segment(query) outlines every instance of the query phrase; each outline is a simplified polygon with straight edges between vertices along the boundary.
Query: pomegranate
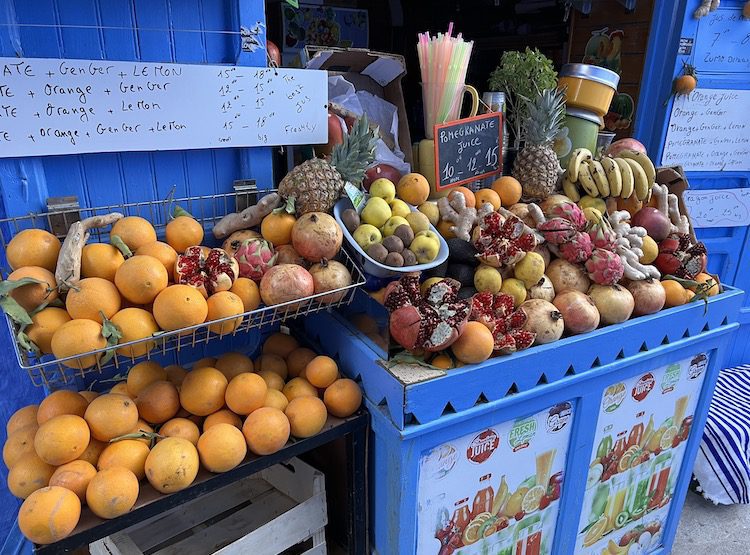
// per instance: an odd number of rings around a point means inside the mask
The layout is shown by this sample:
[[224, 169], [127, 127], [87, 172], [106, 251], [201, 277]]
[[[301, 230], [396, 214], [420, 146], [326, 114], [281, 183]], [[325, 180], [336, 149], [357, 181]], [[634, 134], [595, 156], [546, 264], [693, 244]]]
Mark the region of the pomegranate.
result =
[[341, 248], [343, 237], [343, 232], [334, 218], [327, 213], [319, 212], [311, 212], [303, 215], [296, 221], [292, 229], [292, 244], [294, 248], [302, 257], [311, 262], [320, 262], [322, 258], [329, 259], [334, 258]]
[[589, 288], [591, 284], [590, 280], [584, 268], [580, 265], [571, 263], [563, 259], [555, 259], [550, 264], [545, 273], [551, 281], [555, 291], [562, 291], [566, 289], [573, 289], [585, 293]]
[[640, 152], [647, 154], [645, 146], [640, 142], [632, 138], [623, 138], [612, 143], [607, 150], [607, 155], [613, 157], [617, 157], [618, 154], [626, 150], [630, 150]]
[[[342, 263], [335, 261], [328, 261], [324, 259], [320, 262], [312, 266], [309, 271], [313, 278], [314, 284], [314, 293], [317, 294], [344, 288], [351, 284], [352, 280], [350, 272]], [[338, 302], [343, 298], [347, 291], [339, 291], [318, 298], [319, 302], [326, 304]]]
[[631, 225], [645, 228], [647, 232], [657, 243], [662, 241], [668, 237], [671, 231], [672, 224], [668, 218], [660, 211], [653, 207], [646, 206], [642, 208], [634, 214], [631, 220]]
[[230, 256], [234, 256], [237, 250], [243, 241], [254, 238], [262, 238], [261, 234], [251, 230], [241, 230], [233, 233], [223, 242], [222, 247]]
[[629, 282], [627, 288], [633, 296], [634, 300], [634, 306], [633, 315], [638, 316], [656, 313], [664, 307], [666, 300], [666, 293], [663, 287], [659, 281], [650, 278], [645, 280]]
[[562, 336], [564, 329], [564, 325], [563, 316], [552, 303], [541, 299], [534, 299], [522, 303], [519, 308], [526, 314], [527, 318], [526, 322], [523, 326], [524, 330], [536, 334], [534, 345], [545, 344], [557, 341]]
[[386, 178], [393, 182], [394, 184], [399, 182], [402, 176], [401, 172], [392, 166], [385, 164], [378, 164], [373, 166], [366, 171], [363, 183], [364, 190], [368, 192], [371, 185], [376, 179], [382, 178]]
[[[259, 289], [261, 298], [267, 306], [276, 305], [311, 296], [314, 292], [314, 281], [312, 275], [304, 268], [298, 265], [290, 264], [280, 264], [272, 267], [264, 274], [261, 280]], [[288, 309], [296, 309], [304, 303], [296, 303], [288, 306]]]
[[619, 284], [611, 285], [605, 285], [593, 284], [588, 293], [594, 302], [600, 314], [601, 324], [606, 325], [620, 323], [629, 319], [633, 313], [635, 302], [633, 296], [629, 290]]
[[598, 327], [600, 320], [600, 315], [596, 306], [592, 299], [587, 295], [575, 290], [564, 290], [556, 296], [553, 302], [562, 315], [566, 332], [573, 335], [590, 332]]
[[239, 275], [239, 266], [236, 260], [227, 254], [223, 249], [215, 248], [210, 249], [200, 246], [191, 246], [186, 249], [184, 254], [178, 255], [175, 265], [175, 277], [176, 283], [189, 285], [194, 287], [200, 291], [205, 298], [217, 292], [229, 290]]
[[543, 275], [542, 279], [538, 283], [527, 290], [529, 299], [540, 299], [552, 302], [555, 297], [555, 290], [551, 280], [547, 275]]
[[288, 244], [279, 246], [276, 250], [278, 257], [276, 261], [277, 264], [295, 264], [305, 266], [306, 263], [303, 257], [299, 255], [292, 245]]

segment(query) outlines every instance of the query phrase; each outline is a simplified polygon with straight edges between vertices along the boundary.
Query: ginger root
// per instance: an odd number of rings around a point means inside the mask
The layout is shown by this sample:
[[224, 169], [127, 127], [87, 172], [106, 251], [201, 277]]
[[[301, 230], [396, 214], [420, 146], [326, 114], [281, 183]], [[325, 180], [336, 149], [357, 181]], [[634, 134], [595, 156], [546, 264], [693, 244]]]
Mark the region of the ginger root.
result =
[[448, 197], [444, 197], [438, 200], [438, 206], [440, 213], [442, 219], [454, 224], [450, 229], [457, 237], [465, 241], [470, 241], [472, 229], [476, 225], [488, 214], [493, 211], [492, 204], [486, 203], [478, 210], [472, 207], [468, 207], [463, 193], [457, 192], [449, 201]]
[[631, 281], [638, 281], [650, 278], [660, 279], [661, 275], [657, 268], [651, 265], [643, 265], [639, 260], [643, 255], [643, 238], [647, 233], [645, 229], [637, 226], [631, 226], [628, 222], [630, 215], [627, 211], [617, 211], [609, 216], [611, 226], [617, 237], [615, 244], [615, 251], [621, 258], [624, 268], [624, 276]]
[[688, 234], [690, 227], [688, 216], [680, 214], [678, 203], [678, 199], [676, 195], [668, 192], [668, 187], [665, 185], [654, 184], [652, 188], [653, 194], [657, 201], [657, 209], [667, 216], [671, 223], [671, 228], [670, 233]]
[[94, 216], [73, 223], [69, 229], [60, 251], [57, 262], [55, 276], [60, 292], [68, 291], [80, 278], [82, 251], [90, 235], [90, 229], [105, 227], [114, 223], [125, 216], [121, 213], [113, 212], [108, 214]]
[[700, 5], [695, 11], [693, 15], [695, 19], [700, 19], [705, 16], [709, 13], [715, 11], [720, 5], [720, 0], [702, 0]]
[[249, 207], [238, 213], [232, 213], [225, 216], [213, 227], [213, 235], [218, 239], [222, 239], [239, 230], [246, 229], [256, 226], [281, 203], [281, 197], [276, 193], [271, 193], [262, 197], [257, 204]]

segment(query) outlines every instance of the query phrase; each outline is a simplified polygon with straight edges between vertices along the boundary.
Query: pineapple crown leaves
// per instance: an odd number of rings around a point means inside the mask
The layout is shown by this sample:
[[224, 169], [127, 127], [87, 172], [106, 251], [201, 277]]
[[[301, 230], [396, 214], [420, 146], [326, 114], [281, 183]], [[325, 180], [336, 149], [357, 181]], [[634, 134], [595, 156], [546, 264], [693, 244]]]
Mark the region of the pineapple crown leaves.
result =
[[363, 114], [353, 125], [351, 132], [344, 134], [342, 143], [334, 147], [331, 156], [331, 164], [344, 179], [357, 186], [362, 182], [367, 168], [374, 161], [374, 152], [377, 141], [378, 128], [371, 130], [367, 115]]
[[532, 99], [521, 97], [522, 101], [525, 105], [526, 117], [522, 129], [522, 135], [527, 145], [546, 145], [552, 142], [562, 126], [565, 115], [565, 92], [554, 88], [548, 88], [541, 92]]

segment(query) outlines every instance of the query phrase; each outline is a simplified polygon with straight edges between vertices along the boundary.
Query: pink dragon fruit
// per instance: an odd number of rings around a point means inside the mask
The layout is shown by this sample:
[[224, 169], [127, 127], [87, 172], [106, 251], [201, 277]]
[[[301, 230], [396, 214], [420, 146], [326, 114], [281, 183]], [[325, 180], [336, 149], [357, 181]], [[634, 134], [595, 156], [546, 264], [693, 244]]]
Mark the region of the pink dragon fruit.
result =
[[564, 243], [559, 246], [559, 252], [567, 261], [575, 264], [585, 262], [592, 255], [593, 249], [591, 238], [588, 234], [580, 232], [576, 232], [573, 238], [569, 241]]
[[561, 245], [573, 240], [576, 235], [580, 230], [573, 225], [570, 221], [560, 217], [556, 217], [537, 225], [537, 230], [541, 232], [547, 242], [556, 245]]
[[246, 277], [259, 282], [268, 269], [272, 267], [276, 262], [278, 255], [274, 250], [273, 245], [267, 240], [260, 238], [251, 238], [243, 241], [238, 248], [234, 255], [235, 258], [239, 264], [239, 269], [240, 277]]
[[617, 236], [606, 219], [602, 217], [596, 222], [592, 223], [589, 229], [588, 234], [594, 247], [614, 251], [616, 244]]
[[564, 202], [553, 206], [550, 210], [550, 215], [552, 219], [557, 218], [561, 218], [570, 222], [577, 230], [581, 231], [585, 229], [588, 223], [588, 222], [582, 209], [577, 204], [570, 202]]
[[622, 260], [618, 254], [601, 248], [596, 248], [593, 252], [590, 258], [586, 261], [585, 266], [589, 276], [595, 283], [602, 285], [613, 285], [617, 283], [622, 279], [624, 272], [624, 266]]

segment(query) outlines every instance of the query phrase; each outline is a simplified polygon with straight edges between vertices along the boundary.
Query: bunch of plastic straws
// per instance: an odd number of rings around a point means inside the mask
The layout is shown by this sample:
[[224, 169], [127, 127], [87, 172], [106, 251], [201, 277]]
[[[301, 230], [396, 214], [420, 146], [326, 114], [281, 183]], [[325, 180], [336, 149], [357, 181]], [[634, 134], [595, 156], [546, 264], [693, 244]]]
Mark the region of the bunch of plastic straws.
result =
[[459, 33], [457, 37], [452, 37], [453, 25], [451, 21], [446, 34], [440, 33], [435, 36], [430, 36], [429, 32], [418, 34], [418, 42], [417, 47], [422, 79], [424, 108], [425, 112], [425, 132], [431, 134], [434, 123], [444, 123], [462, 100], [463, 96], [463, 90], [469, 61], [474, 41], [466, 42]]

